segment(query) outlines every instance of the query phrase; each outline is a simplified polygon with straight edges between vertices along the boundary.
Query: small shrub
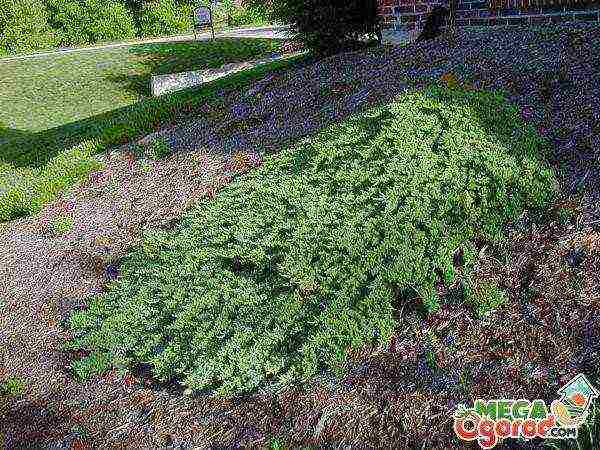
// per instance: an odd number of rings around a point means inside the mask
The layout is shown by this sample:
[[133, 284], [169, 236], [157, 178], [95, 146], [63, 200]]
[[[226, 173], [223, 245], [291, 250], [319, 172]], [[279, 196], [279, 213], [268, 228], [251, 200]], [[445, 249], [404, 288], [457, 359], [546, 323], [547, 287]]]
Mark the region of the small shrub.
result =
[[262, 5], [248, 5], [248, 6], [232, 8], [228, 17], [228, 22], [229, 26], [236, 27], [247, 25], [253, 25], [257, 26], [264, 25], [269, 23], [269, 17], [266, 8]]
[[170, 149], [168, 143], [165, 138], [161, 137], [152, 141], [148, 148], [147, 152], [147, 156], [151, 159], [156, 159], [154, 160], [162, 159], [170, 153]]
[[[379, 19], [376, 0], [354, 0], [330, 2], [324, 2], [320, 0], [282, 0], [273, 3], [270, 15], [277, 22], [296, 25], [297, 33], [296, 38], [309, 48], [320, 54], [331, 54], [341, 51], [353, 43], [361, 36], [367, 34], [375, 35], [379, 30]], [[261, 2], [250, 1], [253, 5]]]
[[21, 378], [14, 376], [8, 378], [4, 381], [0, 383], [0, 394], [10, 396], [14, 396], [22, 394], [24, 392], [25, 384]]
[[84, 4], [88, 19], [86, 26], [89, 42], [93, 43], [105, 41], [114, 41], [130, 39], [136, 36], [135, 25], [131, 14], [120, 1], [112, 0], [86, 0]]
[[115, 0], [45, 0], [50, 14], [49, 22], [58, 35], [62, 46], [129, 39], [135, 36], [136, 32], [132, 13], [120, 2]]
[[[179, 380], [193, 389], [214, 389], [220, 394], [250, 391], [263, 383], [302, 380], [324, 369], [341, 374], [347, 353], [368, 345], [386, 345], [395, 326], [392, 307], [396, 292], [408, 292], [406, 298], [425, 297], [435, 306], [443, 301], [435, 290], [441, 283], [448, 287], [458, 275], [468, 284], [476, 253], [475, 240], [502, 241], [504, 226], [528, 208], [544, 208], [553, 197], [553, 174], [540, 157], [545, 145], [500, 94], [432, 87], [422, 92], [411, 92], [386, 105], [359, 113], [265, 160], [261, 166], [223, 187], [213, 199], [205, 198], [171, 230], [153, 230], [121, 264], [119, 277], [107, 291], [88, 300], [88, 309], [72, 314], [70, 323], [74, 336], [68, 347], [90, 351], [89, 356], [74, 362], [73, 370], [82, 377], [113, 367], [122, 368], [140, 363], [148, 364], [159, 380]], [[454, 255], [459, 247], [465, 254], [460, 276], [453, 268]], [[477, 297], [478, 304], [494, 303], [493, 291], [491, 299]]]
[[48, 14], [42, 2], [38, 0], [0, 0], [0, 54], [12, 54], [26, 52], [30, 52], [54, 47], [58, 41], [55, 34], [51, 29], [48, 23]]
[[117, 143], [123, 144], [127, 142], [131, 139], [140, 132], [136, 129], [135, 124], [127, 122], [119, 122], [110, 125], [102, 129], [102, 132], [100, 138], [106, 145]]
[[63, 234], [66, 233], [72, 229], [74, 222], [70, 216], [62, 215], [55, 219], [52, 225], [54, 231], [59, 234]]

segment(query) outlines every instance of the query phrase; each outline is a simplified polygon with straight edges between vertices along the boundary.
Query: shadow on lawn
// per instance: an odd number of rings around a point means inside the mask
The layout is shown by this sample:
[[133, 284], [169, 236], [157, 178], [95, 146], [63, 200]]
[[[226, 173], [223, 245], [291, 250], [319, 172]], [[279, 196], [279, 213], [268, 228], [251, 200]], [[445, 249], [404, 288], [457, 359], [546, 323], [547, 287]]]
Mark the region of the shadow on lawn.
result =
[[282, 40], [246, 38], [218, 38], [213, 41], [196, 41], [192, 40], [169, 43], [158, 43], [132, 46], [129, 52], [137, 56], [145, 69], [140, 74], [118, 75], [107, 75], [107, 79], [124, 87], [129, 91], [143, 97], [151, 96], [150, 81], [152, 76], [174, 73], [218, 68], [227, 63], [242, 62], [261, 58], [270, 52], [275, 52]]
[[[12, 141], [17, 141], [30, 138], [34, 133], [24, 130], [10, 129], [12, 128], [7, 127], [4, 123], [0, 122], [0, 146], [1, 146]], [[1, 156], [0, 157], [0, 161], [2, 161]]]
[[200, 87], [189, 89], [156, 98], [151, 97], [131, 105], [37, 133], [30, 133], [7, 129], [3, 130], [7, 138], [5, 142], [0, 142], [0, 162], [5, 162], [18, 167], [38, 167], [44, 165], [61, 151], [90, 139], [99, 139], [109, 147], [125, 143], [153, 132], [160, 128], [166, 127], [194, 114], [200, 114], [202, 110], [219, 99], [226, 91], [243, 89], [262, 77], [270, 73], [280, 74], [297, 66], [310, 63], [312, 57], [306, 56], [279, 61], [243, 71], [208, 83]]

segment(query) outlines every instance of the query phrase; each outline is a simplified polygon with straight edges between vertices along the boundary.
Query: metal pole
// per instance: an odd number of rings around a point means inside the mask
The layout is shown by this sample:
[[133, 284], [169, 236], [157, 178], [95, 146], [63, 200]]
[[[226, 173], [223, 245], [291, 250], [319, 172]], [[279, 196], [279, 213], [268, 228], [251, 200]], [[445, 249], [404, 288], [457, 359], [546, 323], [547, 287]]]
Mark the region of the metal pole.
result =
[[212, 39], [214, 42], [214, 36], [215, 38], [214, 31], [214, 25], [212, 11], [212, 3], [209, 4], [210, 19], [212, 34]]

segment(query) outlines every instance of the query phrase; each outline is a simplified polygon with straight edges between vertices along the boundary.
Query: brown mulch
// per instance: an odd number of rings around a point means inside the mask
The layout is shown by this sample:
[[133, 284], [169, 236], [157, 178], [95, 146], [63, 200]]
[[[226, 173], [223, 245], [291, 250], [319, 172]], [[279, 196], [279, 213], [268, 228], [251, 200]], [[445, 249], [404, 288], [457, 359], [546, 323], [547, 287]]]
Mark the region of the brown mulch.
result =
[[[156, 134], [167, 138], [175, 153], [161, 161], [134, 161], [125, 149], [102, 156], [106, 168], [35, 216], [14, 221], [0, 229], [0, 300], [0, 379], [17, 375], [26, 381], [25, 393], [0, 406], [0, 435], [6, 448], [265, 448], [274, 437], [292, 447], [311, 445], [320, 448], [469, 448], [452, 437], [450, 414], [457, 403], [478, 398], [555, 398], [558, 386], [579, 371], [598, 376], [600, 349], [600, 166], [599, 162], [600, 110], [600, 28], [581, 24], [578, 43], [567, 32], [541, 39], [531, 31], [459, 32], [457, 47], [449, 46], [445, 38], [406, 47], [342, 54], [262, 80], [248, 93], [226, 92], [219, 107], [207, 118], [190, 117], [189, 122]], [[413, 305], [397, 305], [398, 328], [389, 348], [369, 350], [351, 360], [341, 381], [323, 375], [309, 384], [272, 392], [265, 389], [248, 398], [224, 399], [185, 395], [179, 387], [157, 385], [145, 373], [119, 374], [113, 372], [82, 383], [74, 380], [68, 369], [72, 356], [60, 349], [68, 335], [62, 325], [72, 309], [84, 307], [86, 299], [103, 288], [112, 276], [111, 269], [148, 228], [166, 227], [201, 196], [211, 195], [232, 176], [261, 162], [256, 153], [270, 152], [367, 106], [384, 103], [411, 86], [422, 84], [448, 71], [483, 87], [504, 87], [517, 105], [531, 108], [523, 114], [554, 143], [553, 163], [561, 170], [562, 204], [574, 213], [570, 222], [539, 225], [526, 215], [511, 228], [506, 249], [481, 249], [476, 278], [500, 280], [509, 295], [508, 303], [484, 320], [476, 319], [466, 305], [449, 303], [438, 313], [425, 319]], [[61, 236], [51, 229], [55, 218], [69, 215], [75, 226]], [[435, 355], [435, 370], [427, 364], [427, 354]], [[538, 441], [513, 448], [537, 448]]]

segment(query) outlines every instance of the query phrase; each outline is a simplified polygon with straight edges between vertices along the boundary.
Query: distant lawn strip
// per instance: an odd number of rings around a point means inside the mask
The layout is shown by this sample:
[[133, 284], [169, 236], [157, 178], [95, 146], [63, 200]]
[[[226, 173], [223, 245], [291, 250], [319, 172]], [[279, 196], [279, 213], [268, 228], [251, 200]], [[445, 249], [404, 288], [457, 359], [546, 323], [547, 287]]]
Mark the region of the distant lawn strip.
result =
[[472, 305], [473, 315], [485, 315], [506, 301], [499, 285], [472, 276], [480, 246], [499, 244], [506, 240], [505, 225], [528, 209], [542, 211], [554, 197], [554, 173], [543, 160], [550, 147], [499, 93], [431, 87], [405, 93], [389, 104], [361, 112], [295, 144], [276, 155], [267, 156], [262, 166], [224, 186], [213, 199], [205, 198], [171, 230], [153, 230], [144, 236], [144, 242], [126, 257], [120, 267], [120, 276], [103, 293], [88, 300], [88, 308], [70, 316], [75, 338], [68, 346], [88, 355], [74, 363], [73, 370], [84, 378], [114, 367], [148, 366], [159, 380], [178, 381], [196, 390], [211, 390], [226, 395], [255, 390], [264, 383], [302, 381], [324, 369], [341, 374], [348, 354], [370, 345], [387, 346], [395, 325], [393, 309], [413, 304], [425, 314], [439, 310], [446, 301], [462, 301]]
[[277, 61], [236, 73], [224, 78], [213, 81], [199, 88], [194, 88], [156, 98], [149, 98], [128, 106], [62, 126], [34, 134], [15, 138], [10, 142], [0, 146], [0, 161], [19, 167], [39, 167], [44, 165], [54, 156], [63, 150], [88, 140], [97, 140], [104, 145], [97, 150], [101, 151], [108, 146], [123, 144], [157, 130], [168, 124], [206, 113], [207, 105], [219, 106], [219, 90], [235, 88], [242, 89], [248, 88], [253, 82], [271, 72], [283, 70], [309, 58], [306, 54], [285, 60]]

